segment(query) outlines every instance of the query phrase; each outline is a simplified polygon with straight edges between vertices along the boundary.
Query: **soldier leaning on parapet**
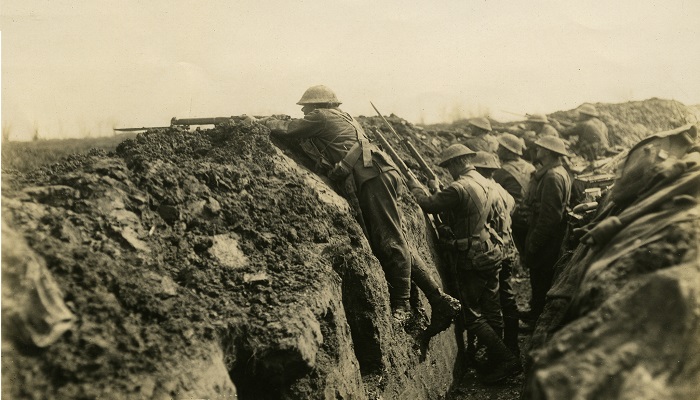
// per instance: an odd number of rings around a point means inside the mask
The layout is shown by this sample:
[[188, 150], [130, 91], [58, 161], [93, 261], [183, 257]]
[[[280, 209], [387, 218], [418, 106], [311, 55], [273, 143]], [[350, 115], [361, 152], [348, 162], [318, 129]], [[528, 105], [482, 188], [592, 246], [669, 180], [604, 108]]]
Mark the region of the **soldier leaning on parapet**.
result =
[[447, 243], [453, 254], [454, 269], [462, 303], [466, 330], [475, 335], [480, 343], [486, 346], [488, 359], [493, 370], [483, 372], [482, 380], [486, 383], [494, 383], [521, 370], [519, 361], [503, 342], [500, 335], [502, 324], [498, 294], [499, 281], [498, 276], [503, 254], [502, 240], [490, 224], [495, 215], [493, 203], [497, 195], [491, 182], [479, 174], [470, 163], [470, 158], [476, 154], [465, 145], [456, 144], [449, 146], [442, 154], [439, 166], [447, 168], [454, 180], [447, 188], [431, 196], [427, 195], [421, 185], [413, 178], [408, 180], [409, 187], [419, 205], [428, 213], [444, 213], [447, 223], [455, 238]]
[[578, 140], [574, 148], [574, 151], [589, 161], [593, 161], [600, 157], [604, 156], [609, 147], [607, 126], [598, 118], [599, 114], [595, 107], [589, 104], [584, 104], [578, 109], [579, 119], [579, 123], [561, 132], [562, 137], [567, 138], [574, 136], [578, 136]]
[[551, 136], [546, 136], [536, 141], [537, 151], [537, 158], [541, 165], [533, 174], [526, 192], [524, 203], [529, 212], [528, 224], [529, 228], [526, 239], [524, 260], [525, 266], [529, 269], [532, 294], [530, 305], [531, 309], [529, 315], [523, 316], [523, 321], [531, 327], [544, 309], [546, 295], [551, 287], [555, 265], [558, 259], [562, 242], [567, 228], [565, 214], [570, 199], [572, 186], [570, 176], [563, 166], [561, 158], [568, 155], [565, 145], [562, 139]]
[[362, 128], [353, 117], [337, 108], [341, 103], [329, 88], [319, 85], [308, 89], [297, 104], [301, 105], [305, 118], [286, 121], [269, 118], [262, 122], [271, 129], [272, 134], [300, 140], [303, 148], [329, 178], [339, 185], [343, 194], [352, 206], [375, 254], [383, 267], [389, 286], [392, 315], [402, 325], [412, 316], [409, 303], [411, 278], [425, 294], [432, 307], [431, 325], [440, 327], [439, 331], [447, 329], [460, 309], [459, 301], [443, 292], [432, 277], [420, 256], [411, 252], [402, 230], [401, 212], [398, 207], [397, 198], [404, 189], [404, 184], [394, 164], [386, 154], [369, 142]]
[[487, 118], [480, 117], [471, 119], [468, 122], [472, 135], [465, 138], [466, 145], [471, 149], [475, 151], [484, 151], [496, 153], [498, 146], [498, 141], [491, 135], [492, 129], [490, 122]]

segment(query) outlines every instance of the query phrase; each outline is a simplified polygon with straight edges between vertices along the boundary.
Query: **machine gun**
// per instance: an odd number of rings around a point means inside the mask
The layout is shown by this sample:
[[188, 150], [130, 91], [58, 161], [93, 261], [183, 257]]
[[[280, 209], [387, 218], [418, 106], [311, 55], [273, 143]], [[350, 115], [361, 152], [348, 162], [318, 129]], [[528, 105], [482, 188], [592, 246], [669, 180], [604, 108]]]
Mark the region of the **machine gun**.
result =
[[[114, 128], [113, 131], [126, 132], [135, 132], [144, 131], [152, 129], [166, 129], [178, 126], [203, 125], [216, 125], [228, 122], [232, 120], [235, 121], [242, 121], [250, 117], [243, 115], [242, 116], [220, 117], [189, 118], [180, 119], [173, 117], [170, 122], [170, 126], [158, 127], [125, 128]], [[253, 118], [264, 118], [257, 116]]]

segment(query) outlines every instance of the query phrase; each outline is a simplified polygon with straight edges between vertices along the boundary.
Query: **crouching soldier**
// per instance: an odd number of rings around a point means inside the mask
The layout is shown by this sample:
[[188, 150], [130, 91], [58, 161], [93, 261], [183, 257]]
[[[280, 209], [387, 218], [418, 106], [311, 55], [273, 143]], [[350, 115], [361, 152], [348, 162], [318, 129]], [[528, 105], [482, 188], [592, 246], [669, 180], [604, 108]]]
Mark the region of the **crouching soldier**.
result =
[[454, 180], [447, 188], [431, 196], [427, 195], [415, 179], [409, 179], [408, 184], [419, 205], [428, 213], [444, 213], [446, 223], [454, 234], [454, 240], [450, 241], [454, 254], [454, 268], [459, 288], [466, 328], [470, 333], [475, 335], [480, 344], [486, 347], [488, 363], [493, 368], [489, 371], [481, 371], [484, 383], [491, 384], [521, 371], [521, 365], [517, 357], [506, 347], [501, 338], [502, 320], [498, 294], [499, 286], [499, 270], [503, 255], [503, 241], [489, 223], [494, 220], [495, 214], [493, 205], [499, 195], [493, 187], [493, 183], [479, 174], [469, 161], [476, 154], [465, 145], [455, 144], [447, 148], [442, 154], [440, 165], [449, 171]]
[[431, 275], [422, 259], [410, 250], [403, 232], [401, 213], [398, 206], [398, 197], [405, 187], [397, 168], [388, 155], [369, 142], [360, 124], [351, 116], [338, 108], [341, 103], [329, 88], [319, 84], [308, 89], [297, 104], [301, 105], [304, 118], [286, 121], [269, 118], [262, 121], [275, 135], [302, 141], [304, 150], [317, 162], [318, 169], [336, 183], [342, 193], [354, 209], [357, 220], [362, 227], [374, 253], [383, 267], [388, 283], [392, 314], [397, 323], [404, 324], [410, 318], [411, 312], [409, 300], [411, 279], [424, 292], [432, 308], [431, 323], [434, 333], [448, 328], [460, 309], [459, 301], [443, 292]]

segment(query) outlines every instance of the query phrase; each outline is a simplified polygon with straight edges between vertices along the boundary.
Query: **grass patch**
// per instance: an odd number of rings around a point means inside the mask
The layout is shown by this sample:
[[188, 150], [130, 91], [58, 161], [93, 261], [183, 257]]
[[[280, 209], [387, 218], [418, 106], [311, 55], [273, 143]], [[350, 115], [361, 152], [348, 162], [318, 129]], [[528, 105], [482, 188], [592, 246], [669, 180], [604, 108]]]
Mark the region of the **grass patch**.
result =
[[2, 142], [1, 161], [2, 169], [6, 171], [12, 171], [27, 172], [43, 166], [57, 162], [67, 156], [78, 153], [84, 153], [94, 148], [103, 149], [106, 151], [114, 151], [119, 143], [125, 140], [136, 137], [137, 133], [128, 133], [109, 137], [97, 138], [40, 140], [28, 142]]

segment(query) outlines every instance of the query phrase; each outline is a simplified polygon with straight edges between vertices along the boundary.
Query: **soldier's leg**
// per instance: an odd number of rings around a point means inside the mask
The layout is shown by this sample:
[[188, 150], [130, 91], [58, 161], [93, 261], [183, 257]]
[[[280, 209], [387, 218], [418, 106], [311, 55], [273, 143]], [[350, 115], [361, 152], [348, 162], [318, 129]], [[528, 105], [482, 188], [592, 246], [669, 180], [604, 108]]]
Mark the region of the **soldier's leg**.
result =
[[[493, 280], [497, 281], [495, 274], [483, 274], [479, 272], [468, 270], [460, 270], [458, 275], [466, 329], [477, 337], [478, 342], [486, 346], [488, 358], [493, 370], [484, 376], [485, 383], [493, 383], [518, 371], [520, 367], [517, 359], [503, 343], [497, 332], [495, 332], [483, 315], [481, 308], [482, 298], [487, 291], [488, 282]], [[489, 275], [494, 275], [492, 280]]]
[[427, 266], [421, 257], [413, 253], [412, 261], [411, 278], [416, 284], [425, 294], [431, 306], [431, 318], [430, 325], [426, 331], [427, 336], [433, 336], [441, 332], [449, 327], [453, 321], [454, 317], [458, 315], [461, 308], [459, 301], [451, 296], [443, 292], [428, 270]]
[[503, 329], [503, 322], [499, 294], [499, 277], [500, 267], [491, 270], [481, 271], [478, 273], [483, 276], [484, 286], [484, 290], [480, 300], [482, 313], [487, 322], [497, 334], [501, 337]]
[[359, 192], [359, 200], [373, 252], [380, 262], [384, 270], [389, 287], [391, 304], [394, 310], [400, 308], [405, 310], [409, 309], [411, 269], [411, 255], [401, 227], [401, 216], [397, 201], [398, 194], [397, 190], [399, 177], [393, 172], [383, 173], [377, 177], [364, 183]]
[[517, 356], [521, 353], [519, 352], [518, 339], [519, 319], [515, 295], [510, 280], [512, 273], [512, 266], [515, 262], [513, 256], [503, 261], [501, 270], [499, 274], [499, 295], [503, 317], [504, 330], [503, 331], [503, 340], [507, 347]]

